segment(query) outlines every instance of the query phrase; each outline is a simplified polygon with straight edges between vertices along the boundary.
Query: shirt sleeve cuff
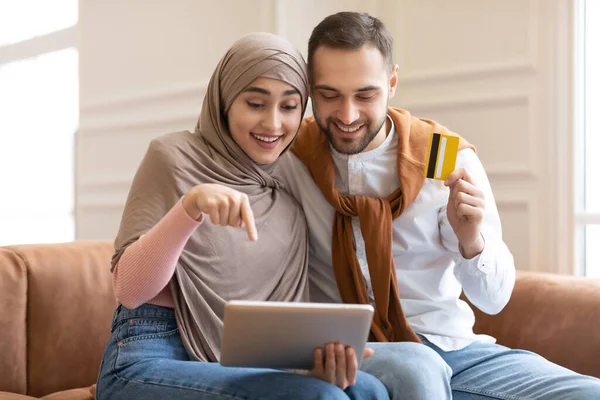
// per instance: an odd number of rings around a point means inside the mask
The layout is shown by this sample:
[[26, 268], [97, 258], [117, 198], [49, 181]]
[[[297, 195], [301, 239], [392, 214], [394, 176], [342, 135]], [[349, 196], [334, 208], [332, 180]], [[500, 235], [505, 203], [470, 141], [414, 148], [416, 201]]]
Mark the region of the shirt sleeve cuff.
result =
[[467, 259], [460, 255], [458, 262], [458, 267], [466, 270], [470, 273], [484, 273], [486, 276], [494, 271], [493, 250], [489, 247], [492, 247], [490, 242], [484, 236], [484, 247], [481, 253], [471, 259]]
[[172, 217], [178, 220], [178, 222], [191, 228], [197, 228], [203, 221], [204, 217], [204, 213], [201, 213], [197, 220], [195, 220], [188, 214], [183, 205], [183, 196], [176, 204], [171, 211], [174, 215]]

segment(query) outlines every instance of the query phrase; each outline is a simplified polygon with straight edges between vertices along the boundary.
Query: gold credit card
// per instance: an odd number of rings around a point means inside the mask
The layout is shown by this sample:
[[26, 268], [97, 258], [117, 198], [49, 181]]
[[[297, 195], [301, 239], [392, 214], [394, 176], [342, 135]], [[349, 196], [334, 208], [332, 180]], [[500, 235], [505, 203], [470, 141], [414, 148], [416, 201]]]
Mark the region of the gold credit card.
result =
[[450, 173], [454, 171], [457, 157], [459, 142], [459, 137], [436, 133], [432, 133], [430, 138], [427, 162], [424, 173], [425, 177], [428, 178], [440, 180], [445, 180]]

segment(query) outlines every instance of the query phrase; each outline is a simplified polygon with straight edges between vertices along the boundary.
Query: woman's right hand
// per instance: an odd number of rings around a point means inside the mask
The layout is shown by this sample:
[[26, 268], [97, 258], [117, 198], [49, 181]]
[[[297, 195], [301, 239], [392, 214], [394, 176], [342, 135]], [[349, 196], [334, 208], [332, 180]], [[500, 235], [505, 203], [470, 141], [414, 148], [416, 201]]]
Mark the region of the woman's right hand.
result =
[[[323, 349], [319, 348], [315, 349], [314, 354], [314, 367], [309, 373], [310, 376], [320, 379], [335, 385], [344, 390], [356, 383], [356, 377], [358, 370], [358, 363], [356, 353], [351, 346], [345, 346], [340, 343], [328, 343], [325, 347], [325, 358], [323, 354]], [[369, 348], [365, 348], [363, 355], [363, 360], [374, 354], [373, 350]]]
[[241, 227], [245, 226], [250, 240], [257, 241], [257, 232], [253, 213], [247, 195], [240, 192], [219, 184], [201, 184], [190, 189], [183, 199], [183, 206], [190, 217], [196, 220], [200, 217], [202, 213], [207, 214], [214, 225]]

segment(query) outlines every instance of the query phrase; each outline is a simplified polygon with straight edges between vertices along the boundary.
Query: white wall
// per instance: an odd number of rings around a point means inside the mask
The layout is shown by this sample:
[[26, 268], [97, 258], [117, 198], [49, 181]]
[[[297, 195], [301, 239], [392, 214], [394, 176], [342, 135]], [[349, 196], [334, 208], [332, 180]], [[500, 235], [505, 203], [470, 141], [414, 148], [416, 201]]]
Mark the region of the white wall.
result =
[[492, 182], [504, 227], [504, 235], [520, 269], [572, 272], [571, 169], [571, 144], [570, 77], [572, 0], [458, 0], [284, 1], [198, 1], [88, 0], [80, 2], [81, 54], [81, 127], [78, 137], [77, 166], [77, 230], [79, 239], [114, 238], [130, 181], [150, 139], [165, 132], [192, 128], [199, 112], [205, 86], [216, 63], [228, 46], [246, 32], [265, 30], [286, 36], [305, 53], [311, 29], [325, 16], [341, 10], [360, 10], [381, 17], [395, 36], [395, 57], [400, 67], [400, 89], [392, 104], [411, 110], [413, 114], [437, 119], [475, 144]]

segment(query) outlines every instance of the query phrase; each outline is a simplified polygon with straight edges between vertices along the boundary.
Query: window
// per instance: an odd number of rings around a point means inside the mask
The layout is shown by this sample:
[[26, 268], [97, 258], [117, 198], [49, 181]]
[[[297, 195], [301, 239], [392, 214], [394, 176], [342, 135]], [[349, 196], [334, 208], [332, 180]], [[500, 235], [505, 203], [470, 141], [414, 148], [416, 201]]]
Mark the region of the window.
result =
[[577, 241], [579, 270], [588, 277], [600, 277], [600, 152], [600, 69], [600, 8], [600, 1], [594, 0], [580, 0], [578, 14], [577, 71], [577, 93], [576, 97], [578, 121], [577, 154], [576, 152], [577, 201], [576, 218], [578, 233]]
[[76, 25], [78, 9], [77, 0], [10, 0], [0, 2], [0, 245], [69, 241], [74, 239], [74, 140], [78, 122], [78, 59]]

